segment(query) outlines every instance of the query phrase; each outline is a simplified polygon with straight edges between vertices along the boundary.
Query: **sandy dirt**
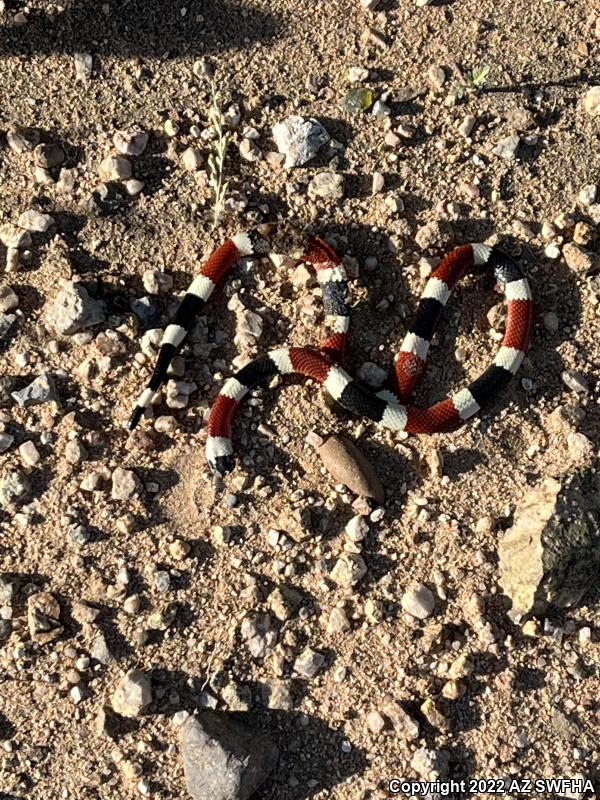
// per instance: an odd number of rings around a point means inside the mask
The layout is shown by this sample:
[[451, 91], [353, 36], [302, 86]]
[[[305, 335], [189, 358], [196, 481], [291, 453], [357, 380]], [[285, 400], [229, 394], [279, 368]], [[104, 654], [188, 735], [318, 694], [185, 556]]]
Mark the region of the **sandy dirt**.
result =
[[[12, 635], [0, 644], [0, 799], [39, 800], [154, 797], [169, 800], [187, 798], [174, 714], [217, 702], [220, 710], [235, 707], [223, 685], [236, 686], [254, 723], [278, 740], [282, 756], [261, 796], [269, 800], [386, 798], [390, 778], [418, 779], [412, 760], [419, 747], [445, 752], [449, 778], [589, 777], [599, 785], [598, 588], [568, 612], [551, 610], [532, 636], [511, 621], [499, 584], [497, 545], [525, 491], [548, 475], [560, 475], [586, 458], [551, 415], [559, 405], [576, 405], [583, 413], [578, 429], [597, 452], [599, 440], [600, 320], [597, 269], [575, 269], [560, 252], [580, 221], [589, 223], [593, 239], [582, 248], [600, 264], [598, 219], [577, 200], [581, 189], [600, 180], [600, 118], [583, 109], [584, 94], [600, 79], [600, 11], [588, 0], [537, 2], [456, 0], [420, 8], [407, 0], [384, 0], [371, 12], [354, 0], [123, 2], [7, 2], [0, 14], [0, 226], [32, 207], [54, 216], [49, 233], [36, 233], [18, 272], [4, 272], [6, 249], [0, 244], [0, 283], [18, 294], [17, 318], [0, 347], [0, 369], [15, 391], [43, 372], [54, 375], [59, 401], [22, 409], [9, 397], [0, 412], [14, 443], [0, 455], [0, 474], [17, 468], [29, 474], [29, 495], [1, 513], [0, 572], [13, 582]], [[204, 413], [242, 350], [232, 342], [237, 324], [223, 294], [214, 295], [194, 346], [185, 351], [184, 379], [198, 385], [184, 410], [156, 409], [177, 419], [175, 433], [157, 433], [148, 420], [132, 440], [123, 426], [151, 368], [139, 358], [143, 326], [129, 306], [145, 294], [142, 275], [151, 268], [171, 274], [175, 287], [151, 299], [163, 328], [204, 255], [229, 235], [262, 222], [281, 222], [281, 251], [307, 229], [328, 238], [355, 271], [350, 368], [371, 360], [388, 369], [424, 283], [422, 257], [438, 258], [449, 246], [475, 241], [499, 242], [522, 262], [535, 294], [536, 320], [533, 344], [517, 378], [491, 409], [454, 434], [403, 438], [327, 407], [317, 386], [290, 381], [272, 391], [258, 390], [237, 421], [234, 438], [242, 463], [216, 493], [204, 459]], [[416, 400], [426, 404], [479, 375], [498, 348], [486, 312], [501, 299], [489, 282], [468, 278], [451, 299]], [[342, 554], [354, 497], [332, 481], [307, 440], [310, 431], [352, 436], [375, 466], [388, 494], [382, 519], [377, 515], [361, 548], [369, 572], [352, 588], [336, 586], [326, 568]], [[255, 259], [228, 284], [265, 323], [253, 354], [287, 343], [318, 343], [322, 322], [321, 301], [312, 289], [292, 285], [293, 265]], [[211, 144], [189, 129], [206, 129], [210, 97], [206, 80], [192, 69], [201, 57], [211, 61], [225, 102], [241, 108], [226, 166], [234, 208], [214, 231], [207, 175], [185, 170], [180, 154], [191, 145], [207, 156]], [[150, 133], [147, 149], [130, 162], [145, 188], [111, 215], [96, 215], [88, 204], [115, 132], [132, 125]], [[76, 277], [107, 304], [107, 319], [87, 337], [52, 335], [43, 318], [63, 279]], [[336, 141], [305, 166], [287, 172], [265, 156], [274, 151], [271, 126], [292, 114], [316, 117]], [[73, 190], [36, 183], [32, 153], [15, 153], [5, 137], [12, 122], [38, 129], [43, 141], [61, 143], [75, 178]], [[249, 613], [269, 609], [271, 593], [283, 584], [301, 592], [301, 603], [278, 628], [278, 647], [265, 659], [252, 659], [239, 627]], [[114, 739], [98, 733], [97, 714], [131, 666], [152, 674], [153, 701], [140, 717], [121, 721]], [[47, 644], [32, 642], [27, 622], [27, 597], [43, 588], [59, 600], [64, 633]], [[391, 108], [389, 119], [344, 111], [349, 67], [369, 69], [367, 84]], [[387, 694], [402, 703], [421, 728], [411, 741], [389, 721], [376, 733], [369, 712], [384, 712]], [[434, 614], [420, 622], [401, 610], [401, 595], [415, 580], [427, 584], [435, 594]], [[450, 104], [455, 61], [465, 70], [490, 65], [486, 87]], [[334, 168], [345, 176], [343, 200], [310, 199], [306, 185], [318, 172]], [[443, 697], [449, 664], [464, 654], [474, 663], [457, 700]], [[142, 485], [131, 500], [112, 500], [110, 474], [118, 467], [135, 471]], [[310, 680], [293, 673], [293, 662], [307, 645], [325, 655], [324, 667]], [[293, 708], [268, 709], [268, 688], [281, 681], [292, 690]], [[256, 128], [261, 160], [248, 162], [237, 151], [246, 128]], [[498, 141], [515, 134], [521, 139], [515, 160], [494, 154]], [[74, 53], [93, 55], [91, 79], [76, 81]], [[588, 393], [576, 394], [560, 378], [565, 369], [584, 375]], [[330, 612], [343, 606], [352, 630], [328, 632]], [[175, 603], [176, 617], [164, 630], [153, 629], [152, 615]], [[436, 221], [450, 226], [444, 241], [428, 242], [422, 227]], [[113, 657], [105, 665], [89, 655], [100, 631]], [[83, 599], [97, 605], [101, 613], [94, 623], [82, 621], [75, 605]], [[420, 708], [429, 697], [448, 719], [433, 725]], [[64, 454], [73, 439], [83, 443], [86, 457], [72, 465]], [[33, 440], [41, 460], [25, 466], [19, 446]], [[442, 66], [446, 81], [436, 90], [427, 71]], [[469, 139], [458, 131], [467, 114], [477, 118]], [[404, 128], [396, 147], [385, 145], [386, 131]], [[443, 478], [431, 470], [433, 450], [443, 458]], [[285, 532], [285, 546], [269, 544], [269, 530]], [[70, 536], [80, 524], [91, 536], [83, 545]], [[97, 491], [80, 488], [92, 473], [100, 476]], [[373, 173], [383, 173], [384, 189], [372, 195]], [[168, 571], [171, 585], [163, 592], [156, 571]], [[139, 610], [126, 611], [126, 598], [139, 594]], [[173, 543], [181, 539], [192, 547], [182, 559]], [[389, 197], [401, 199], [404, 210], [390, 211]], [[168, 119], [179, 126], [174, 137], [164, 131]], [[107, 354], [106, 331], [118, 344]], [[224, 544], [218, 526], [233, 534]], [[590, 626], [591, 642], [578, 634]]]

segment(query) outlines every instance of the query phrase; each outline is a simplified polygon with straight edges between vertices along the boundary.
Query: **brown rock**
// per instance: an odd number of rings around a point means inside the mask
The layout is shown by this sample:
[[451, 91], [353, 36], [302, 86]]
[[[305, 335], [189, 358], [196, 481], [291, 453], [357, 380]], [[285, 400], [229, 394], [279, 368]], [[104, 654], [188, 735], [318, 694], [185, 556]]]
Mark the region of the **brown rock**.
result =
[[390, 695], [384, 696], [384, 704], [382, 708], [383, 714], [390, 720], [396, 731], [402, 735], [406, 740], [411, 741], [419, 737], [419, 723]]
[[91, 624], [95, 622], [101, 613], [100, 609], [82, 600], [74, 602], [72, 606], [72, 615], [74, 619], [82, 625]]
[[52, 641], [62, 634], [63, 628], [60, 622], [60, 608], [58, 602], [50, 592], [39, 592], [29, 597], [28, 602], [28, 624], [31, 637], [33, 641], [43, 644]]
[[381, 505], [385, 500], [385, 490], [373, 466], [355, 444], [347, 438], [337, 435], [331, 435], [317, 450], [326, 468], [336, 481], [342, 483], [357, 495], [371, 498]]
[[580, 221], [576, 223], [573, 234], [573, 241], [578, 245], [588, 246], [591, 245], [595, 237], [594, 227], [583, 221]]
[[563, 254], [565, 261], [570, 268], [578, 272], [585, 272], [593, 268], [594, 264], [594, 260], [593, 255], [581, 249], [577, 244], [571, 242], [564, 245], [563, 250]]
[[440, 730], [445, 731], [449, 729], [449, 721], [439, 710], [431, 698], [426, 698], [420, 706], [420, 710], [429, 723], [434, 727]]

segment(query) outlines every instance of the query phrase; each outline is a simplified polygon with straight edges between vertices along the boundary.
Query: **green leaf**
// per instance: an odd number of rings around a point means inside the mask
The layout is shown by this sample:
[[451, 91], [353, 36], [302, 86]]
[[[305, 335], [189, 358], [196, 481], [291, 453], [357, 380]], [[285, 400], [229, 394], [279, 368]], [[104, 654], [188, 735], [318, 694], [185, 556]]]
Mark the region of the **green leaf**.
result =
[[473, 84], [477, 89], [484, 86], [491, 69], [490, 65], [483, 65], [473, 69], [471, 75], [471, 80]]
[[451, 87], [450, 92], [451, 96], [458, 100], [462, 99], [466, 93], [466, 89], [461, 83], [456, 82], [455, 81]]

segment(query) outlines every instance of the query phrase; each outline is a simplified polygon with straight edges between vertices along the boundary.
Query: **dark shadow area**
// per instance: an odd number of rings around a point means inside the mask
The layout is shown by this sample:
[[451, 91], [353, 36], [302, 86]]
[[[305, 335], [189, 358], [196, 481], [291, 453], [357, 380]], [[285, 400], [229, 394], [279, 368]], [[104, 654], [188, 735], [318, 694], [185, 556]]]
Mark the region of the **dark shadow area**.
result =
[[273, 14], [264, 12], [249, 4], [224, 0], [216, 3], [211, 0], [187, 0], [185, 16], [181, 14], [181, 5], [163, 0], [127, 0], [111, 5], [109, 13], [105, 14], [100, 3], [71, 1], [62, 4], [62, 11], [56, 12], [57, 7], [47, 3], [48, 10], [32, 9], [27, 13], [27, 23], [20, 25], [13, 20], [15, 9], [13, 3], [0, 19], [0, 56], [5, 55], [63, 52], [67, 53], [88, 52], [94, 55], [113, 55], [126, 57], [135, 55], [180, 58], [184, 56], [216, 53], [238, 46], [245, 47], [249, 42], [269, 40], [281, 32], [281, 23]]
[[351, 745], [349, 753], [342, 746], [347, 740], [343, 732], [331, 728], [318, 718], [296, 712], [272, 711], [264, 713], [269, 722], [269, 730], [280, 746], [280, 756], [273, 778], [256, 796], [256, 800], [307, 800], [330, 790], [354, 775], [361, 774], [367, 766], [366, 753], [360, 748]]
[[452, 481], [456, 479], [461, 475], [468, 473], [475, 469], [479, 465], [487, 462], [485, 454], [476, 449], [458, 448], [454, 450], [446, 449], [444, 452], [444, 474], [448, 475]]
[[[461, 742], [454, 742], [447, 750], [449, 757], [449, 770], [448, 779], [457, 781], [466, 780], [476, 775], [478, 766], [477, 759], [475, 755], [475, 751]], [[446, 795], [453, 800], [463, 800], [465, 796], [462, 792]]]
[[[356, 746], [342, 747], [347, 738], [342, 731], [331, 728], [323, 721], [313, 716], [294, 711], [270, 710], [255, 704], [253, 711], [223, 712], [237, 721], [270, 737], [279, 747], [279, 758], [274, 770], [264, 787], [252, 796], [259, 800], [307, 800], [333, 788], [354, 775], [362, 773], [367, 766], [366, 753]], [[153, 687], [165, 689], [164, 699], [158, 703], [157, 712], [170, 716], [176, 711], [184, 709], [191, 713], [203, 713], [199, 707], [199, 692], [204, 682], [199, 678], [193, 679], [185, 672], [160, 669], [153, 672]], [[254, 684], [250, 686], [255, 700], [260, 698], [262, 691], [260, 685]], [[174, 704], [169, 698], [169, 694], [175, 688], [179, 700]], [[148, 763], [148, 772], [152, 773], [153, 765]], [[156, 776], [158, 787], [161, 776]]]
[[515, 675], [513, 686], [515, 691], [532, 691], [546, 687], [546, 674], [544, 670], [530, 667], [522, 667]]
[[0, 712], [0, 740], [10, 740], [15, 736], [17, 731], [16, 727], [13, 722]]

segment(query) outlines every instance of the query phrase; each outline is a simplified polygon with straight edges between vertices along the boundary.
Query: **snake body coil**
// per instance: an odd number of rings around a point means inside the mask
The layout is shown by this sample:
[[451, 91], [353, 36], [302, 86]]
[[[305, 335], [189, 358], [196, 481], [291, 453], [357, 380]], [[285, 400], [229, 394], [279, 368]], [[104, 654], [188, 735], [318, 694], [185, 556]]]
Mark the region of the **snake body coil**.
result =
[[[533, 318], [533, 306], [529, 284], [517, 263], [496, 248], [483, 244], [464, 245], [450, 252], [431, 274], [422, 293], [413, 323], [400, 348], [386, 389], [374, 393], [355, 380], [343, 368], [350, 319], [347, 277], [341, 260], [330, 247], [318, 238], [313, 237], [303, 259], [314, 267], [321, 288], [328, 331], [319, 348], [287, 347], [271, 351], [249, 363], [225, 382], [213, 405], [208, 422], [207, 461], [214, 471], [223, 474], [233, 469], [232, 422], [239, 403], [254, 386], [273, 376], [296, 374], [306, 376], [322, 384], [336, 402], [351, 413], [373, 420], [388, 429], [413, 433], [432, 433], [454, 430], [482, 408], [490, 405], [509, 382], [520, 366], [531, 338]], [[491, 270], [504, 291], [507, 308], [506, 330], [502, 343], [491, 365], [467, 387], [428, 407], [418, 407], [408, 402], [425, 371], [428, 350], [443, 309], [458, 281], [470, 269]], [[140, 395], [129, 422], [130, 430], [136, 426], [166, 377], [170, 363], [216, 286], [240, 257], [267, 252], [266, 242], [256, 231], [238, 235], [227, 241], [212, 254], [192, 282], [176, 313], [174, 322], [165, 329], [156, 366], [147, 387]]]

